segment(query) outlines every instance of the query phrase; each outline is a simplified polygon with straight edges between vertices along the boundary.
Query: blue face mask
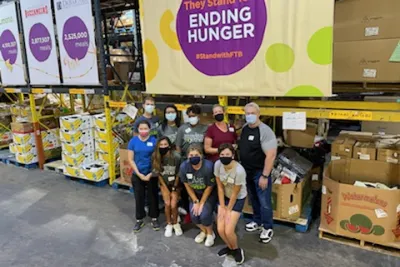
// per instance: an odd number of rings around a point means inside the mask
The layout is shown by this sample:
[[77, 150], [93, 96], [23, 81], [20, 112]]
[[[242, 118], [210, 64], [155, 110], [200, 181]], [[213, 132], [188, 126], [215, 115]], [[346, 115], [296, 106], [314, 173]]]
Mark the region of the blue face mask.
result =
[[257, 115], [251, 114], [250, 115], [246, 115], [245, 118], [247, 123], [252, 124], [256, 123], [257, 121]]
[[165, 117], [167, 120], [172, 122], [173, 120], [174, 122], [177, 116], [177, 114], [175, 113], [168, 113], [164, 115], [166, 116]]
[[201, 159], [201, 158], [200, 156], [197, 156], [189, 158], [190, 163], [193, 165], [198, 165], [200, 163]]

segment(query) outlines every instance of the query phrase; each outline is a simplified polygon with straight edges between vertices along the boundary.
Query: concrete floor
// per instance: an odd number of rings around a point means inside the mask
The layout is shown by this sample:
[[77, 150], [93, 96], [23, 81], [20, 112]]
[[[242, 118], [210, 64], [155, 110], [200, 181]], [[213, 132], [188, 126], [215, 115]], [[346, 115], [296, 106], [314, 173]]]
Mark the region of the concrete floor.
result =
[[[197, 232], [196, 228], [186, 229], [183, 237], [173, 237], [168, 239], [163, 236], [163, 231], [155, 232], [147, 226], [140, 234], [133, 234], [131, 230], [133, 223], [133, 196], [116, 191], [108, 187], [100, 188], [83, 185], [67, 180], [56, 174], [34, 170], [28, 170], [0, 164], [0, 267], [17, 266], [41, 267], [52, 266], [127, 266], [150, 267], [163, 266], [167, 267], [236, 266], [230, 258], [220, 258], [215, 254], [223, 245], [220, 240], [212, 249], [195, 244], [193, 239]], [[313, 225], [311, 232], [306, 234], [296, 233], [293, 229], [283, 226], [276, 227], [275, 238], [270, 245], [259, 245], [257, 235], [248, 234], [243, 231], [243, 222], [240, 222], [240, 243], [246, 252], [246, 263], [242, 266], [282, 266], [286, 267], [299, 266], [327, 267], [334, 266], [362, 267], [367, 266], [400, 266], [400, 259], [338, 244], [318, 239], [317, 234], [317, 225]]]

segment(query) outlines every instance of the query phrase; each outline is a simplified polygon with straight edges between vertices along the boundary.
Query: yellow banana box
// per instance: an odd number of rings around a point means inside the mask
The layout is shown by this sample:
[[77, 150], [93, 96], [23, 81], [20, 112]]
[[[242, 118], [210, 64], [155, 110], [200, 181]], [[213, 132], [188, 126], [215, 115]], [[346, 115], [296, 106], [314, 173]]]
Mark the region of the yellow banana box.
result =
[[[106, 142], [107, 140], [107, 131], [103, 129], [101, 129], [95, 128], [94, 132], [95, 134], [95, 138], [96, 140], [100, 140]], [[113, 134], [113, 139], [116, 139], [118, 143], [123, 144], [124, 142], [121, 138], [114, 133]]]
[[69, 155], [63, 152], [62, 155], [62, 160], [65, 165], [76, 166], [80, 166], [84, 164], [90, 164], [94, 162], [95, 160], [95, 153], [93, 152], [90, 153], [76, 154]]
[[[107, 142], [105, 141], [100, 140], [96, 140], [95, 143], [95, 151], [100, 152], [104, 152], [108, 153], [109, 151], [108, 147], [109, 147]], [[114, 139], [112, 143], [112, 144], [114, 151], [115, 151], [119, 150], [119, 146], [120, 144]]]
[[76, 143], [79, 142], [87, 142], [94, 139], [93, 129], [80, 130], [76, 130], [70, 131], [71, 130], [60, 129], [60, 138], [62, 142]]
[[67, 164], [64, 164], [64, 175], [65, 175], [78, 178], [84, 178], [82, 174], [81, 169], [80, 167], [71, 166]]
[[42, 141], [44, 151], [50, 150], [61, 147], [61, 145], [60, 141], [56, 140], [51, 141], [51, 140], [49, 141], [45, 140], [47, 141]]
[[96, 162], [91, 164], [83, 166], [82, 165], [81, 171], [83, 178], [88, 180], [95, 181], [101, 181], [105, 180], [109, 178], [108, 164], [101, 162]]
[[37, 155], [32, 153], [16, 153], [15, 156], [17, 162], [23, 164], [28, 164], [37, 163], [38, 161]]
[[[96, 154], [96, 160], [102, 161], [105, 162], [109, 162], [110, 160], [109, 154], [105, 152], [101, 152], [97, 151]], [[119, 151], [117, 150], [115, 150], [114, 159], [116, 163], [117, 161], [117, 160], [119, 156]]]
[[31, 153], [35, 155], [37, 155], [37, 152], [36, 145], [27, 143], [29, 144], [25, 144], [19, 145], [21, 144], [16, 144], [15, 143], [14, 148], [16, 152], [17, 153], [24, 154]]
[[72, 116], [68, 116], [62, 117], [60, 119], [60, 128], [64, 130], [74, 131], [78, 130], [82, 130], [89, 129], [93, 127], [93, 119], [91, 115], [70, 115]]
[[11, 143], [9, 146], [10, 153], [14, 154], [17, 153], [16, 146], [18, 145], [14, 143]]
[[27, 144], [35, 144], [35, 138], [34, 133], [13, 133], [13, 142], [16, 144], [22, 145]]
[[62, 145], [62, 151], [67, 154], [73, 155], [74, 154], [78, 154], [94, 152], [95, 150], [95, 143], [93, 139], [86, 142], [68, 143], [70, 142], [62, 142], [61, 147]]
[[[124, 113], [120, 113], [116, 115], [115, 116], [115, 112], [114, 111], [111, 115], [112, 119], [115, 120], [113, 127], [123, 124], [128, 124], [133, 123], [133, 121], [128, 115]], [[107, 129], [106, 124], [106, 117], [104, 113], [96, 115], [93, 116], [94, 122], [94, 127], [97, 129], [101, 129], [105, 130]]]
[[41, 132], [43, 142], [44, 141], [56, 141], [60, 140], [60, 132], [59, 128], [54, 128], [56, 129], [52, 129], [44, 131]]

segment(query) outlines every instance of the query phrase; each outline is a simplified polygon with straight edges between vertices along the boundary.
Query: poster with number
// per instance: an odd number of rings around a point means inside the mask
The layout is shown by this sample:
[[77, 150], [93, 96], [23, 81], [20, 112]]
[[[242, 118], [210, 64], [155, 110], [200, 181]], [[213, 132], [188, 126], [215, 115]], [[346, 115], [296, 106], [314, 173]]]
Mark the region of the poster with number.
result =
[[26, 51], [27, 53], [28, 69], [30, 76], [30, 82], [34, 85], [49, 85], [60, 84], [59, 66], [58, 64], [52, 13], [50, 0], [20, 0], [21, 10], [21, 14], [23, 23]]
[[99, 80], [97, 62], [95, 38], [91, 0], [68, 1], [58, 0], [53, 0], [54, 4], [60, 53], [61, 67], [64, 84], [73, 85], [99, 85]]
[[17, 16], [15, 3], [14, 2], [6, 4], [0, 6], [0, 50], [1, 54], [0, 61], [0, 73], [1, 77], [2, 85], [26, 85], [25, 74], [25, 67], [22, 61], [22, 56], [21, 51]]
[[146, 91], [152, 94], [197, 95], [256, 96], [310, 96], [320, 97], [331, 95], [332, 71], [332, 58], [334, 1], [330, 0], [140, 0], [140, 14], [145, 61]]

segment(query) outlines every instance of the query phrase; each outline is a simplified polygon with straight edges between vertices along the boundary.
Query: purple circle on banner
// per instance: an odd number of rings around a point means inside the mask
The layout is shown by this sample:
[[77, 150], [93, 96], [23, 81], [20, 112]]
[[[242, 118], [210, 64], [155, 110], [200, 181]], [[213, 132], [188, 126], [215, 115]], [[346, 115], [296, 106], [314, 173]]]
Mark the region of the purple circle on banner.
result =
[[63, 29], [63, 43], [68, 56], [72, 59], [82, 60], [87, 54], [89, 47], [89, 35], [88, 30], [84, 22], [79, 17], [75, 16], [68, 19], [65, 23]]
[[8, 60], [11, 65], [15, 63], [17, 58], [18, 53], [18, 49], [16, 40], [13, 34], [10, 30], [6, 29], [8, 30], [3, 31], [3, 32], [0, 37], [0, 48], [2, 56], [4, 61]]
[[29, 44], [32, 55], [34, 56], [37, 61], [42, 62], [46, 61], [49, 57], [52, 49], [52, 43], [49, 31], [48, 30], [42, 23], [35, 23], [31, 28], [29, 35]]
[[176, 20], [176, 29], [179, 41], [183, 51], [186, 57], [193, 66], [199, 71], [208, 76], [216, 76], [229, 75], [238, 72], [249, 64], [257, 54], [263, 41], [267, 22], [267, 8], [264, 0], [228, 0], [220, 1], [216, 0], [206, 1], [189, 1], [183, 0], [178, 12]]

